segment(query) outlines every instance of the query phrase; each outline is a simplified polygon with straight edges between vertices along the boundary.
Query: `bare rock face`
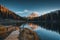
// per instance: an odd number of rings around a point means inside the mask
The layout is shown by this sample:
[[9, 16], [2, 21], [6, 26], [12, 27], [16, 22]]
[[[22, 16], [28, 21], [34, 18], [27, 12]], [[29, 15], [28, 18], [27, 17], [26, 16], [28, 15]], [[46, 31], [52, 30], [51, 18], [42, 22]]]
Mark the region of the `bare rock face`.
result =
[[27, 17], [30, 19], [32, 19], [39, 16], [39, 13], [38, 12], [34, 12]]

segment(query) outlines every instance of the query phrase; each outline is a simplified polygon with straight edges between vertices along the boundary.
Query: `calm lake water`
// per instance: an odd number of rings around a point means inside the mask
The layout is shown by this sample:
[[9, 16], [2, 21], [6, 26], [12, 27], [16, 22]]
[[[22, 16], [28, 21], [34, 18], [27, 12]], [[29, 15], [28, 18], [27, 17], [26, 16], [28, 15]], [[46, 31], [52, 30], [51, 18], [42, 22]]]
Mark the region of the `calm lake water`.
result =
[[[30, 23], [25, 23], [27, 24], [22, 24], [22, 25], [18, 27], [23, 28], [27, 28], [36, 32], [38, 36], [41, 40], [60, 40], [60, 33], [58, 32], [47, 29], [42, 26], [42, 27], [36, 24]], [[15, 25], [13, 28], [14, 30]], [[17, 33], [18, 35], [20, 34], [18, 33]], [[12, 35], [14, 32], [13, 30], [13, 32]], [[7, 36], [6, 38], [8, 38]], [[11, 28], [10, 27], [10, 29], [11, 29]], [[11, 33], [10, 32], [10, 34], [11, 34]], [[9, 35], [8, 34], [8, 36], [9, 36]], [[1, 38], [1, 40], [2, 40], [2, 39]]]
[[60, 40], [60, 34], [58, 32], [47, 29], [37, 25], [33, 24], [27, 24], [29, 23], [25, 24], [24, 24], [20, 26], [22, 28], [24, 25], [24, 28], [28, 28], [32, 30], [31, 28], [32, 26], [34, 30], [32, 31], [35, 31], [40, 39], [43, 40]]

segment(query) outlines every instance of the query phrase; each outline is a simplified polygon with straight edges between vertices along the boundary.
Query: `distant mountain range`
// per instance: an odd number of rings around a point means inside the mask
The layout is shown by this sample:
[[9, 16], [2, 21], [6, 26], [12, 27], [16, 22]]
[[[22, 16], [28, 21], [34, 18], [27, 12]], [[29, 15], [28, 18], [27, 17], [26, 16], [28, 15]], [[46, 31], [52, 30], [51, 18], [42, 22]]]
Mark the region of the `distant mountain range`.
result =
[[29, 21], [30, 21], [41, 26], [42, 27], [53, 30], [60, 31], [60, 10], [55, 10], [57, 11], [53, 11], [44, 15], [42, 15], [38, 17], [36, 17], [33, 19], [31, 20], [30, 18]]
[[60, 21], [60, 10], [57, 10], [52, 12], [39, 16], [40, 17], [36, 17], [32, 20], [35, 21], [58, 21], [56, 20]]

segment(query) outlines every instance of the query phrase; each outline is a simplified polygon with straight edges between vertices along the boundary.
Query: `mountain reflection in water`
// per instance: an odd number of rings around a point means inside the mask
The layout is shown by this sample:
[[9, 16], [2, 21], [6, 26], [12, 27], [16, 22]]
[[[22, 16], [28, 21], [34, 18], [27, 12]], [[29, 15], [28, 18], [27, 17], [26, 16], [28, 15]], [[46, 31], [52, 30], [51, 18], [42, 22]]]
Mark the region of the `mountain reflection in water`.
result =
[[[44, 27], [39, 26], [36, 24], [30, 23], [28, 23], [24, 25], [25, 28], [30, 28], [30, 26], [33, 30], [34, 31], [35, 31], [41, 40], [60, 40], [60, 34], [58, 32], [47, 29], [43, 28]], [[21, 26], [23, 27], [23, 25]]]
[[[6, 27], [5, 25], [5, 27], [10, 29], [13, 28], [13, 31], [5, 33], [5, 34], [2, 35], [5, 35], [5, 38], [3, 39], [8, 40], [8, 38], [12, 37], [14, 37], [11, 35], [18, 36], [19, 36], [19, 28], [27, 28], [31, 30], [36, 32], [36, 33], [39, 38], [39, 39], [44, 40], [60, 40], [60, 36], [59, 32], [58, 32], [45, 28], [44, 27], [37, 24], [31, 23], [25, 23], [23, 24], [19, 25], [21, 26], [13, 26], [9, 27], [11, 26]], [[6, 33], [7, 35], [9, 33], [9, 35], [6, 36]], [[18, 39], [19, 40], [19, 38], [16, 39], [14, 38], [16, 40]], [[3, 36], [0, 36], [1, 37], [3, 38]], [[16, 28], [15, 29], [15, 27], [16, 27]], [[11, 37], [9, 37], [9, 36], [10, 36]]]

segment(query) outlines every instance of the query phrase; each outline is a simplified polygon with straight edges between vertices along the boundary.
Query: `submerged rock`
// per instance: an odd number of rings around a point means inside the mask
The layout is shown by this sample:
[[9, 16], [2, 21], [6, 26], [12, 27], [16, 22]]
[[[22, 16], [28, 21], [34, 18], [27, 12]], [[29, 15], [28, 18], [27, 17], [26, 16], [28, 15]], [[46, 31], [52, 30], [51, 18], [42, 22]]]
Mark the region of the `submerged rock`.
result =
[[12, 32], [5, 40], [39, 40], [39, 39], [36, 33], [33, 31], [27, 28], [22, 29], [24, 30], [17, 30]]
[[39, 39], [36, 33], [33, 31], [29, 29], [26, 28], [21, 31], [20, 32], [19, 39], [22, 40], [39, 40]]

